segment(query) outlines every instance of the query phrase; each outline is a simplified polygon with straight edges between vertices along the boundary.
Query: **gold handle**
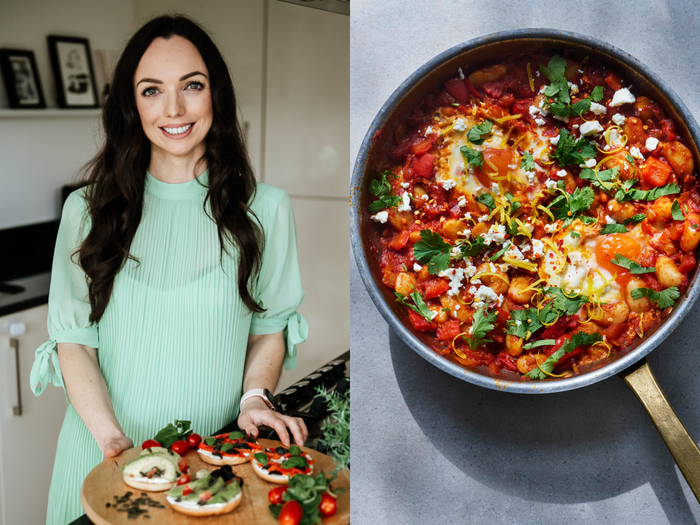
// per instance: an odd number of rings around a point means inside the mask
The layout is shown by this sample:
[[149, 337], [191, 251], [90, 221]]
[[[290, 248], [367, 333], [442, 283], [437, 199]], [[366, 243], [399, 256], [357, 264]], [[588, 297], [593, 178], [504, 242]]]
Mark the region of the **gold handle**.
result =
[[18, 416], [22, 415], [21, 388], [20, 387], [20, 365], [19, 344], [19, 340], [16, 338], [10, 338], [10, 346], [14, 348], [15, 360], [16, 379], [17, 391], [17, 406], [13, 406], [13, 415]]
[[645, 357], [630, 369], [620, 374], [622, 378], [635, 394], [649, 415], [698, 501], [700, 501], [700, 450], [678, 417], [658, 383]]

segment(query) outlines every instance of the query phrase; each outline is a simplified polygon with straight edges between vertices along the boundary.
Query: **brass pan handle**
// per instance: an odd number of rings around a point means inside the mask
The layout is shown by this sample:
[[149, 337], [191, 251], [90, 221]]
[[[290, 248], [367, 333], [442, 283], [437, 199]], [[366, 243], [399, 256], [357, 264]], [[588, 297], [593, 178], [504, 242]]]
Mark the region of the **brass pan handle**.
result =
[[653, 422], [698, 501], [700, 501], [700, 450], [676, 414], [654, 376], [646, 358], [619, 374], [635, 394]]

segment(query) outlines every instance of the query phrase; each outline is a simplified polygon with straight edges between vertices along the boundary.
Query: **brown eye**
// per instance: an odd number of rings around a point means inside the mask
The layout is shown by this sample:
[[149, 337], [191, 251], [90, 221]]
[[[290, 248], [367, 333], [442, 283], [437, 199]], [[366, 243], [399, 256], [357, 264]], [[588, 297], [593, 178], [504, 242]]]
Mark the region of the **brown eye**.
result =
[[192, 82], [191, 82], [187, 85], [187, 89], [197, 90], [201, 90], [204, 88], [204, 84], [200, 82], [194, 81]]
[[153, 87], [147, 87], [142, 93], [143, 96], [153, 96], [157, 94], [157, 88]]

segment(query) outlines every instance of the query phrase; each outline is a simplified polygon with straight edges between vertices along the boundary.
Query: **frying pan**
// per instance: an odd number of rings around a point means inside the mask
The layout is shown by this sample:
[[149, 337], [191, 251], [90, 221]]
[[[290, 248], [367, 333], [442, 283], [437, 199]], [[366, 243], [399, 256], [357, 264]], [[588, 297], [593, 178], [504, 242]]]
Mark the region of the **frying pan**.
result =
[[646, 356], [675, 329], [690, 310], [700, 291], [696, 268], [690, 278], [689, 285], [677, 302], [670, 316], [626, 349], [592, 365], [580, 368], [581, 374], [567, 378], [554, 378], [541, 381], [525, 381], [515, 376], [493, 376], [485, 367], [467, 369], [435, 353], [428, 344], [429, 336], [410, 329], [404, 309], [396, 303], [393, 292], [382, 284], [378, 265], [370, 263], [380, 250], [367, 208], [370, 202], [367, 188], [375, 170], [390, 146], [394, 131], [404, 117], [436, 86], [454, 75], [458, 67], [468, 65], [475, 69], [508, 56], [544, 50], [571, 49], [596, 59], [620, 72], [631, 81], [635, 94], [648, 96], [661, 105], [666, 113], [677, 125], [677, 131], [691, 151], [697, 168], [699, 158], [700, 130], [691, 113], [669, 86], [646, 66], [627, 53], [598, 39], [570, 32], [548, 29], [518, 29], [489, 34], [460, 44], [439, 54], [419, 68], [394, 91], [376, 116], [364, 138], [354, 167], [351, 185], [351, 240], [357, 265], [372, 300], [389, 325], [412, 349], [436, 367], [456, 377], [477, 385], [506, 392], [525, 394], [555, 393], [583, 387], [618, 374], [634, 392], [654, 423], [696, 497], [700, 502], [700, 450], [685, 428], [668, 401], [650, 369]]

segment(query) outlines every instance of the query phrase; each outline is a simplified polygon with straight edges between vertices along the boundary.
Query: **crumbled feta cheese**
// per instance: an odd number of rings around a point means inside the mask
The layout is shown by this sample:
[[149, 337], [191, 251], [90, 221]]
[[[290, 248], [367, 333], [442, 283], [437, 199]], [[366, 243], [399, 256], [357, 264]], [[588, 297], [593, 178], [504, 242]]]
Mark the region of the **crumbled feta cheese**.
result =
[[422, 266], [416, 262], [415, 264], [414, 262], [413, 270], [416, 272], [420, 272], [422, 270]]
[[431, 320], [435, 318], [438, 314], [438, 311], [434, 310], [431, 309], [430, 318]]
[[596, 115], [603, 115], [605, 114], [607, 110], [605, 106], [595, 102], [592, 102], [591, 105], [590, 111], [594, 113]]
[[540, 76], [540, 72], [537, 70], [536, 69], [535, 74], [538, 78]]
[[484, 216], [478, 218], [478, 222], [484, 222], [488, 220], [488, 215], [484, 215]]
[[433, 133], [431, 126], [428, 126], [425, 131], [424, 134], [424, 136], [427, 136]]
[[578, 129], [579, 127], [579, 125], [578, 124], [574, 124], [573, 126], [572, 124], [572, 129]]
[[534, 116], [540, 113], [540, 109], [537, 107], [533, 105], [532, 104], [529, 108], [529, 111], [530, 115]]
[[616, 223], [615, 219], [610, 216], [607, 216], [606, 219], [606, 224], [616, 224]]
[[498, 195], [500, 194], [500, 191], [498, 183], [492, 183], [491, 188], [492, 192]]
[[623, 115], [618, 113], [612, 116], [612, 122], [618, 126], [622, 126], [626, 120], [626, 117]]
[[558, 176], [564, 178], [567, 174], [566, 170], [562, 169], [556, 172], [557, 177]]
[[446, 270], [442, 271], [437, 274], [441, 277], [450, 279], [449, 285], [450, 289], [446, 293], [451, 296], [457, 295], [462, 284], [464, 277], [465, 270], [462, 268], [449, 268]]
[[603, 149], [606, 151], [609, 151], [611, 149], [610, 145], [608, 145], [606, 144]]
[[410, 202], [410, 197], [408, 193], [409, 192], [404, 192], [402, 196], [402, 201], [397, 208], [399, 212], [408, 211], [412, 210], [411, 209]]
[[469, 278], [472, 278], [477, 272], [477, 267], [473, 266], [471, 264], [466, 267], [464, 271], [465, 275]]
[[506, 240], [506, 236], [507, 234], [505, 226], [501, 224], [493, 224], [489, 230], [486, 234], [482, 234], [484, 241], [487, 245], [491, 245], [492, 241], [498, 244], [503, 244]]
[[524, 228], [530, 233], [532, 233], [533, 232], [535, 227], [532, 224], [528, 223], [524, 223]]
[[578, 86], [570, 82], [568, 82], [568, 84], [570, 91], [571, 95], [574, 95], [578, 93], [579, 91], [579, 90]]
[[388, 218], [388, 212], [389, 211], [385, 210], [379, 212], [374, 215], [371, 216], [371, 219], [375, 221], [383, 224], [387, 222]]
[[465, 207], [467, 203], [466, 200], [467, 199], [463, 196], [460, 196], [459, 200], [458, 201], [458, 206], [461, 207]]
[[459, 76], [459, 78], [463, 80], [465, 77], [465, 76], [461, 67], [458, 67], [457, 69]]
[[558, 143], [560, 138], [561, 137], [557, 136], [549, 139], [551, 145], [555, 146], [559, 144]]
[[544, 247], [544, 243], [541, 241], [537, 239], [533, 239], [532, 242], [533, 252], [533, 256], [536, 257], [541, 257], [543, 254]]
[[[538, 107], [542, 115], [545, 116], [549, 114], [549, 112], [546, 107], [545, 101], [543, 98], [538, 104], [537, 108]], [[544, 90], [544, 86], [541, 90], [542, 91]]]
[[557, 115], [553, 115], [553, 118], [557, 120], [564, 121], [562, 122], [568, 123], [569, 121], [569, 117], [564, 117]]
[[586, 137], [597, 134], [603, 131], [603, 127], [601, 125], [598, 121], [590, 121], [586, 122], [580, 126], [580, 130], [581, 136]]
[[631, 93], [628, 88], [622, 88], [614, 93], [613, 98], [609, 105], [612, 107], [616, 107], [626, 103], [633, 103], [637, 100]]
[[465, 229], [459, 234], [465, 237], [469, 237], [471, 233], [471, 230], [469, 229]]
[[622, 140], [622, 136], [619, 131], [615, 128], [611, 128], [608, 135], [609, 142], [610, 141], [612, 146], [618, 148], [616, 147], [621, 147], [623, 145]]
[[654, 151], [657, 147], [659, 143], [659, 140], [655, 138], [651, 137], [646, 140], [645, 147], [648, 151]]
[[471, 218], [471, 213], [469, 212], [467, 212], [463, 215], [464, 219], [470, 220], [472, 217]]
[[635, 158], [642, 161], [645, 159], [638, 147], [634, 146], [630, 148], [630, 154]]
[[420, 198], [422, 199], [420, 200], [425, 200], [425, 201], [429, 200], [429, 198], [427, 194], [423, 194]]
[[596, 166], [597, 163], [595, 159], [589, 159], [585, 162], [584, 166], [588, 168], [592, 168]]
[[548, 233], [551, 233], [557, 230], [558, 228], [556, 224], [548, 224], [544, 225], [544, 231]]
[[459, 118], [454, 122], [453, 127], [454, 130], [459, 132], [464, 131], [468, 128], [466, 124], [462, 118]]
[[519, 248], [522, 253], [526, 253], [530, 251], [531, 250], [531, 246], [525, 243], [523, 243]]
[[457, 246], [453, 246], [450, 252], [451, 257], [456, 259], [457, 257], [458, 259], [461, 255], [461, 251], [459, 247]]
[[405, 182], [400, 184], [402, 188], [407, 189], [410, 185], [409, 183]]
[[442, 182], [442, 186], [447, 192], [456, 186], [456, 182], [452, 179], [447, 179]]
[[549, 179], [548, 178], [545, 182], [545, 186], [549, 189], [552, 189], [556, 187], [557, 186], [557, 182], [553, 180]]
[[536, 174], [536, 173], [533, 169], [533, 171], [526, 171], [525, 174], [527, 178], [529, 183], [535, 182], [534, 181]]
[[503, 255], [507, 257], [514, 260], [521, 261], [525, 260], [525, 259], [522, 253], [515, 245], [511, 245], [506, 251]]
[[[454, 308], [456, 311], [460, 309], [461, 305], [460, 304], [456, 304], [454, 307]], [[449, 292], [448, 293], [449, 295]]]
[[537, 118], [536, 117], [535, 122], [538, 126], [544, 126], [546, 123], [545, 119]]
[[474, 306], [477, 308], [489, 304], [493, 302], [499, 302], [499, 307], [502, 302], [503, 297], [496, 294], [492, 289], [487, 286], [482, 285], [476, 292]]

